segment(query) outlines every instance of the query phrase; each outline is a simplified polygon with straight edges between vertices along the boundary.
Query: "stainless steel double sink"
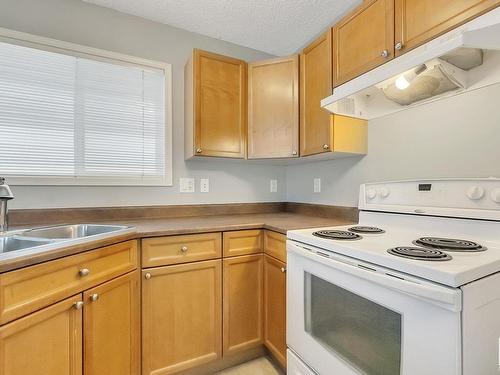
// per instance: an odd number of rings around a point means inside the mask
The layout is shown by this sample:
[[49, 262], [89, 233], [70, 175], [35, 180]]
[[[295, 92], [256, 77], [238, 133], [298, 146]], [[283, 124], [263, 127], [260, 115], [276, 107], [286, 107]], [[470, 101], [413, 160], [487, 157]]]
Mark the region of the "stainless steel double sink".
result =
[[6, 258], [6, 253], [17, 252], [21, 255], [40, 251], [51, 250], [55, 248], [84, 242], [88, 240], [93, 240], [105, 238], [133, 231], [133, 227], [121, 225], [83, 224], [74, 224], [72, 225], [59, 225], [29, 229], [19, 230], [0, 233], [0, 259]]

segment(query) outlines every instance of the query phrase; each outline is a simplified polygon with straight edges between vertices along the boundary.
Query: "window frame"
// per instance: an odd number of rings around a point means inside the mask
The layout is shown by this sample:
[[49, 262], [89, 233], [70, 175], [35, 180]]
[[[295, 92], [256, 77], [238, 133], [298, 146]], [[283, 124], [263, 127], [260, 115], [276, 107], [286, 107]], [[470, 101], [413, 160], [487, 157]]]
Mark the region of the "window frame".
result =
[[77, 176], [66, 177], [58, 176], [45, 176], [41, 177], [33, 176], [4, 175], [8, 180], [9, 184], [14, 185], [70, 186], [173, 186], [172, 134], [173, 136], [172, 126], [173, 117], [172, 98], [172, 64], [146, 59], [133, 56], [72, 43], [7, 29], [0, 27], [0, 42], [12, 44], [52, 52], [110, 63], [147, 69], [163, 70], [165, 78], [165, 150], [165, 173], [163, 177], [148, 177], [144, 178], [108, 176], [99, 177]]

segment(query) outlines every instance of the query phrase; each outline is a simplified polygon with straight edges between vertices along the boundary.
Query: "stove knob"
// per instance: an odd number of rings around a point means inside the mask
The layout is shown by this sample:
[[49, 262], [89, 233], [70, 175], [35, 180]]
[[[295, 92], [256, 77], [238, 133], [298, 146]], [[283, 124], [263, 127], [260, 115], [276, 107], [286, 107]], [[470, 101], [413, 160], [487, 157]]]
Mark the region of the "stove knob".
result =
[[483, 188], [478, 186], [472, 186], [468, 189], [467, 194], [468, 198], [472, 200], [480, 200], [478, 199], [484, 198], [483, 197], [485, 193]]
[[381, 188], [379, 193], [382, 198], [387, 198], [390, 194], [390, 190], [388, 188], [384, 187]]
[[500, 203], [500, 188], [497, 188], [493, 190], [491, 194], [491, 198], [494, 202], [499, 203]]
[[366, 193], [366, 196], [371, 200], [375, 198], [377, 194], [377, 193], [376, 189], [368, 189]]

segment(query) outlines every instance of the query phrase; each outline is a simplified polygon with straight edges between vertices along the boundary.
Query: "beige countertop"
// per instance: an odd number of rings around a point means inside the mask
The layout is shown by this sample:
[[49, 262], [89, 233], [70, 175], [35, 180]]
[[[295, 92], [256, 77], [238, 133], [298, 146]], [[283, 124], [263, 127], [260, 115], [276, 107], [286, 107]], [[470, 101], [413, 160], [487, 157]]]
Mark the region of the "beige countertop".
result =
[[9, 259], [0, 260], [0, 273], [75, 254], [127, 240], [148, 237], [187, 234], [263, 228], [285, 234], [289, 230], [305, 228], [344, 225], [353, 224], [354, 222], [343, 218], [311, 216], [289, 212], [277, 212], [273, 213], [224, 215], [214, 215], [187, 217], [177, 217], [146, 219], [135, 219], [114, 221], [112, 223], [132, 225], [136, 227], [136, 232], [112, 237], [102, 240], [90, 240], [82, 244], [63, 246], [57, 249]]
[[345, 225], [354, 223], [343, 219], [317, 217], [287, 212], [281, 212], [277, 213], [253, 214], [224, 215], [174, 218], [148, 219], [144, 219], [125, 221], [121, 222], [136, 226], [139, 237], [147, 237], [182, 234], [238, 230], [263, 228], [285, 234], [289, 230], [315, 227]]

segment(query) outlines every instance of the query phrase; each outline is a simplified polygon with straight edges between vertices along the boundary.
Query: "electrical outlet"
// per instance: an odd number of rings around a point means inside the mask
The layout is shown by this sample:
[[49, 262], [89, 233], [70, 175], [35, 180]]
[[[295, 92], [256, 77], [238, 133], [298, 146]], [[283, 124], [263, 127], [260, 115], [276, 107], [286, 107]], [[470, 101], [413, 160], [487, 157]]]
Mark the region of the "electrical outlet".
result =
[[180, 192], [183, 193], [194, 193], [195, 191], [195, 179], [193, 178], [180, 178], [179, 180]]
[[275, 193], [278, 191], [278, 187], [277, 180], [275, 179], [271, 179], [270, 182], [270, 192]]
[[320, 193], [321, 191], [321, 178], [314, 178], [313, 187], [314, 194], [315, 193]]
[[200, 181], [200, 192], [203, 193], [208, 193], [209, 191], [209, 179], [207, 178], [201, 178]]

